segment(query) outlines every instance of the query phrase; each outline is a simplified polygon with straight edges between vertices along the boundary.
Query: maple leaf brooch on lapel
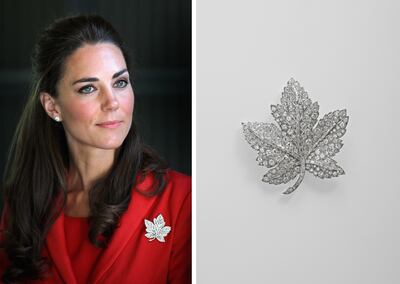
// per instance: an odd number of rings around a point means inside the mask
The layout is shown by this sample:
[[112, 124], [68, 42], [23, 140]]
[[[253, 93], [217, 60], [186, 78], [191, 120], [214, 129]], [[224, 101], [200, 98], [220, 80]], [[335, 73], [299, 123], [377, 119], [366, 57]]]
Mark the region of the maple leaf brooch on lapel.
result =
[[148, 240], [150, 241], [154, 241], [152, 240], [156, 239], [161, 242], [165, 242], [165, 239], [164, 239], [171, 230], [171, 226], [165, 226], [165, 222], [161, 214], [160, 214], [155, 218], [153, 219], [154, 223], [146, 219], [144, 220], [146, 228], [146, 232], [145, 236], [150, 239]]
[[258, 153], [257, 161], [259, 165], [271, 168], [263, 177], [262, 181], [276, 185], [286, 183], [298, 176], [297, 182], [282, 193], [289, 194], [296, 190], [303, 180], [306, 170], [321, 179], [335, 177], [346, 173], [332, 157], [339, 152], [343, 145], [341, 138], [345, 133], [349, 118], [346, 113], [346, 109], [330, 112], [317, 122], [319, 114], [319, 106], [317, 102], [312, 102], [304, 88], [298, 82], [291, 78], [284, 89], [281, 100], [281, 104], [271, 105], [272, 115], [278, 125], [273, 123], [253, 122], [242, 123], [245, 139]]

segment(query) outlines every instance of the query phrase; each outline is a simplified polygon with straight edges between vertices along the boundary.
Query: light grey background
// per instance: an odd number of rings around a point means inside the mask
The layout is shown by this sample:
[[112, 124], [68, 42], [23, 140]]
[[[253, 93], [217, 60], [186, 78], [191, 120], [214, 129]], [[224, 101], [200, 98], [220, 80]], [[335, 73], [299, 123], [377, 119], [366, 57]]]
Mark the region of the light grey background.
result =
[[[276, 284], [375, 283], [400, 283], [400, 193], [399, 152], [400, 22], [398, 1], [236, 1], [202, 0], [197, 3], [197, 283], [272, 283]], [[289, 196], [280, 194], [296, 180], [280, 187], [263, 183], [261, 179], [267, 168], [258, 166], [255, 160], [257, 155], [244, 139], [241, 128], [241, 121], [272, 121], [269, 105], [279, 103], [283, 88], [291, 76], [299, 81], [309, 94], [310, 98], [320, 103], [320, 118], [329, 111], [346, 108], [350, 117], [342, 150], [334, 157], [347, 174], [335, 179], [318, 179], [308, 173], [299, 189]]]

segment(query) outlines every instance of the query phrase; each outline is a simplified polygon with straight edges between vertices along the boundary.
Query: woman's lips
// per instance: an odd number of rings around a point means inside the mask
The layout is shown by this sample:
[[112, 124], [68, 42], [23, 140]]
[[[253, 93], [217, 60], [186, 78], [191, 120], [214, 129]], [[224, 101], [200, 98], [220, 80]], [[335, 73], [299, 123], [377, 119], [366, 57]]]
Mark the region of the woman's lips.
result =
[[97, 126], [99, 126], [105, 128], [111, 128], [111, 129], [119, 127], [122, 123], [122, 121], [108, 121], [106, 122], [105, 122], [97, 124]]

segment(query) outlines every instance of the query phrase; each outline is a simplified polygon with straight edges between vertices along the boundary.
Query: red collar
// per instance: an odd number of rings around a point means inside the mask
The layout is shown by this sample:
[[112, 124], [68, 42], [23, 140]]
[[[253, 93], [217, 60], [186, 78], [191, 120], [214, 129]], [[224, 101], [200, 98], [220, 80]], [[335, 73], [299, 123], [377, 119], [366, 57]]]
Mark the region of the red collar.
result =
[[[132, 191], [132, 199], [126, 212], [121, 216], [120, 225], [115, 231], [108, 245], [104, 250], [99, 259], [89, 278], [89, 283], [97, 283], [112, 265], [118, 257], [130, 239], [144, 224], [144, 216], [152, 207], [155, 203], [155, 197], [147, 197], [134, 190]], [[64, 213], [62, 212], [49, 231], [46, 240], [46, 246], [56, 268], [65, 282], [73, 284], [77, 284], [68, 253], [65, 239], [64, 224]], [[135, 187], [143, 190], [152, 184], [153, 180], [152, 176], [148, 176]]]

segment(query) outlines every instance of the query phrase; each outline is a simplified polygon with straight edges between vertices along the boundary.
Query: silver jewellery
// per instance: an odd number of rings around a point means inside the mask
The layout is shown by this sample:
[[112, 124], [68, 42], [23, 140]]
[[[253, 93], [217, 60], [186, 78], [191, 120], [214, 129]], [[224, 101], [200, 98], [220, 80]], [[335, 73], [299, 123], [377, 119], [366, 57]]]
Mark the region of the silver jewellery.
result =
[[56, 122], [60, 122], [61, 120], [59, 116], [55, 116], [54, 119]]
[[245, 139], [258, 153], [257, 161], [259, 165], [271, 168], [263, 177], [262, 181], [268, 183], [277, 185], [288, 182], [298, 176], [297, 182], [282, 193], [289, 194], [296, 190], [303, 180], [306, 170], [319, 178], [327, 178], [336, 177], [345, 173], [332, 157], [339, 152], [343, 145], [341, 138], [345, 133], [349, 117], [346, 113], [346, 109], [331, 111], [316, 123], [319, 115], [319, 106], [317, 102], [312, 103], [303, 87], [291, 77], [284, 89], [281, 100], [281, 104], [271, 105], [272, 115], [278, 125], [273, 123], [253, 122], [242, 123]]
[[150, 240], [148, 241], [154, 241], [152, 240], [156, 239], [161, 242], [165, 242], [165, 239], [164, 239], [171, 230], [171, 226], [165, 226], [165, 222], [161, 214], [160, 214], [155, 218], [153, 219], [154, 223], [146, 219], [144, 221], [146, 228], [146, 232], [145, 236]]

